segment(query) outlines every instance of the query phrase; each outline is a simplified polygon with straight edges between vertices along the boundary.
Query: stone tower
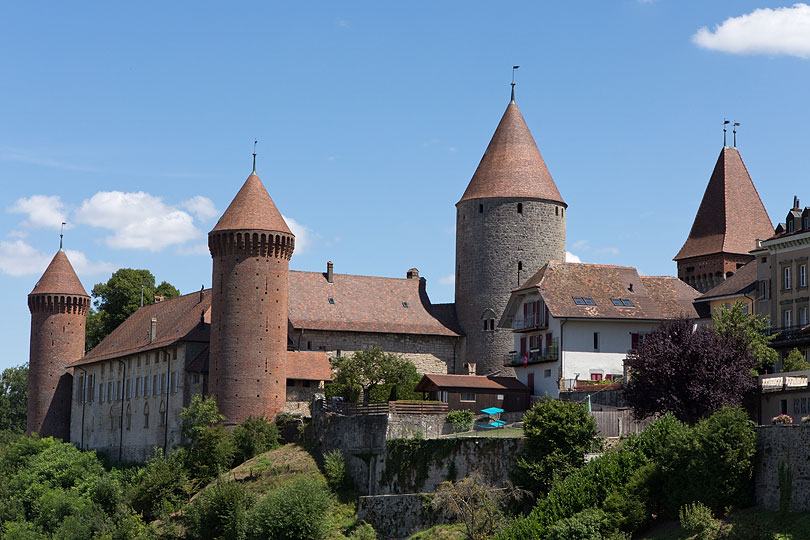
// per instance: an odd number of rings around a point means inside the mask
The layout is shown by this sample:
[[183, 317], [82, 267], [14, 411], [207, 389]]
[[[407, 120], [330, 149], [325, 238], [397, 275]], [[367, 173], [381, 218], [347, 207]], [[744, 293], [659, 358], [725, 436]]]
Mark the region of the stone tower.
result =
[[61, 247], [28, 297], [28, 304], [31, 315], [31, 325], [27, 418], [26, 432], [69, 440], [72, 382], [72, 377], [67, 371], [68, 364], [77, 361], [84, 355], [86, 318], [90, 303], [90, 299], [77, 276], [65, 253]]
[[250, 415], [272, 418], [285, 407], [286, 395], [286, 362], [288, 311], [288, 283], [289, 263], [294, 247], [294, 237], [256, 173], [255, 168], [207, 238], [213, 260], [210, 353], [210, 387], [227, 426], [239, 423]]
[[567, 205], [562, 198], [515, 101], [513, 87], [512, 98], [463, 196], [457, 204], [455, 304], [460, 323], [466, 335], [465, 362], [476, 365], [476, 372], [483, 375], [496, 370], [512, 373], [511, 368], [503, 368], [508, 352], [514, 349], [512, 331], [496, 328], [512, 290], [552, 260], [564, 261], [566, 241], [565, 213]]
[[773, 235], [773, 226], [737, 148], [724, 146], [714, 168], [688, 237], [680, 250], [673, 260], [677, 262], [678, 277], [703, 294], [720, 283], [754, 258], [749, 252], [756, 248], [756, 240], [768, 238]]

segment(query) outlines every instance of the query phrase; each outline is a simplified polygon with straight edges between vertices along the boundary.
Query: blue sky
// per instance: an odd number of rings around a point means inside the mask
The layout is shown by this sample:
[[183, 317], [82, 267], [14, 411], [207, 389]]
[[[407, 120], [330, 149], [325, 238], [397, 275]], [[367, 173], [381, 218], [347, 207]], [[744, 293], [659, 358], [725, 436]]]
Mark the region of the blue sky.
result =
[[795, 194], [810, 203], [807, 98], [810, 85], [810, 6], [761, 1], [604, 0], [579, 2], [272, 2], [4, 3], [0, 10], [0, 288], [6, 306], [0, 321], [5, 345], [0, 368], [27, 362], [30, 319], [25, 299], [58, 246], [59, 223], [66, 218], [65, 246], [88, 292], [118, 267], [147, 268], [185, 293], [210, 285], [211, 265], [205, 237], [250, 171], [253, 138], [258, 139], [258, 171], [275, 202], [298, 235], [291, 268], [320, 271], [333, 259], [336, 272], [403, 277], [410, 266], [420, 268], [433, 302], [453, 301], [454, 210], [507, 104], [512, 65], [517, 63], [517, 101], [568, 206], [568, 250], [585, 262], [632, 265], [647, 275], [675, 275], [672, 258], [684, 242], [722, 143], [722, 119], [742, 122], [737, 144], [773, 221], [783, 220]]

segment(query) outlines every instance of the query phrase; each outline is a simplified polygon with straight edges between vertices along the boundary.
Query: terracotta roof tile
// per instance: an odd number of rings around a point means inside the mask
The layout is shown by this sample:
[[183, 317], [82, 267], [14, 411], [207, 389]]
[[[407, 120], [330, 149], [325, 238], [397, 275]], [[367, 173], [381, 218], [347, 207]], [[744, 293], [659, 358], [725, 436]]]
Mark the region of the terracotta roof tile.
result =
[[509, 390], [527, 391], [528, 387], [522, 383], [515, 377], [491, 377], [475, 375], [433, 374], [425, 374], [415, 388], [416, 392], [431, 391], [438, 389], [474, 389], [500, 391]]
[[757, 262], [755, 258], [737, 270], [734, 275], [724, 281], [697, 298], [698, 301], [707, 300], [712, 298], [740, 294], [753, 291], [756, 287], [757, 277]]
[[89, 297], [76, 274], [67, 256], [63, 250], [57, 252], [41, 277], [30, 294], [54, 294], [54, 293]]
[[470, 182], [459, 203], [467, 200], [485, 198], [523, 198], [548, 200], [565, 204], [517, 105], [512, 101], [508, 106]]
[[456, 336], [458, 324], [452, 308], [432, 306], [426, 294], [424, 280], [418, 279], [373, 277], [342, 274], [333, 274], [333, 283], [328, 283], [325, 273], [290, 271], [289, 278], [290, 288], [288, 302], [290, 323], [296, 328], [341, 331], [352, 331], [419, 334]]
[[[623, 266], [557, 262], [553, 260], [542, 270], [530, 278], [525, 285], [516, 290], [537, 288], [552, 315], [557, 318], [580, 318], [658, 320], [675, 317], [682, 314], [691, 317], [697, 316], [691, 302], [699, 293], [675, 277], [662, 277], [640, 276], [635, 268]], [[634, 307], [618, 307], [611, 302], [613, 298], [630, 300]], [[595, 305], [577, 305], [573, 298], [592, 298]]]
[[724, 147], [719, 156], [706, 189], [687, 240], [673, 260], [677, 260], [720, 253], [747, 254], [756, 247], [756, 239], [764, 239], [773, 235], [773, 227], [771, 221], [739, 153], [736, 148]]
[[247, 179], [211, 232], [230, 230], [262, 230], [283, 232], [288, 234], [292, 234], [290, 230], [258, 176], [253, 172]]
[[332, 380], [332, 371], [328, 356], [325, 352], [319, 351], [287, 351], [287, 364], [286, 377], [289, 379], [296, 379], [320, 381], [327, 381]]

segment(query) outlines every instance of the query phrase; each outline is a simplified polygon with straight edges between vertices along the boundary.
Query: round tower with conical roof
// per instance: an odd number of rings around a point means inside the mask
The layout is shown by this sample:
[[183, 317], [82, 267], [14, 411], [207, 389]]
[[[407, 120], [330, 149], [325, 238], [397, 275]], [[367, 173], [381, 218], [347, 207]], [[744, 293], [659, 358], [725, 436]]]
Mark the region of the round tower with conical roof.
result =
[[28, 297], [28, 304], [31, 315], [31, 325], [27, 416], [26, 432], [69, 440], [72, 382], [72, 377], [67, 370], [68, 365], [84, 356], [86, 316], [90, 305], [90, 299], [77, 276], [64, 251], [60, 248]]
[[238, 424], [250, 415], [272, 417], [284, 409], [286, 398], [286, 369], [289, 261], [294, 250], [294, 236], [256, 173], [255, 168], [207, 238], [213, 263], [209, 378], [211, 388], [226, 425]]
[[513, 92], [511, 100], [461, 200], [457, 203], [455, 301], [459, 321], [465, 333], [465, 362], [476, 366], [476, 373], [485, 374], [500, 370], [511, 375], [513, 369], [504, 366], [508, 353], [514, 349], [514, 337], [511, 329], [500, 329], [497, 325], [509, 298], [510, 292], [551, 260], [565, 261], [566, 229], [565, 213], [567, 205], [563, 200], [515, 101]]

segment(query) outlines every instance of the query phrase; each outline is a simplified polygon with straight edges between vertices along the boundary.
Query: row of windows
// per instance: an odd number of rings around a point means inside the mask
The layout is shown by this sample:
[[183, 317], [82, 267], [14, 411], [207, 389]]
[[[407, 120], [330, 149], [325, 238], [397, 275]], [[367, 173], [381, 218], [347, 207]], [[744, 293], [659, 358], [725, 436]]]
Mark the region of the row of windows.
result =
[[[517, 213], [521, 215], [523, 214], [523, 203], [518, 202], [516, 206]], [[557, 206], [555, 209], [555, 215], [557, 216], [564, 215], [564, 209]], [[484, 204], [480, 203], [478, 209], [479, 213], [484, 213]]]
[[784, 309], [782, 315], [782, 327], [791, 327], [795, 325], [802, 327], [806, 326], [808, 323], [808, 307], [806, 306], [796, 308], [796, 314], [797, 318], [794, 322], [793, 313], [793, 309]]
[[120, 380], [113, 382], [95, 384], [95, 375], [81, 375], [77, 382], [75, 395], [77, 403], [92, 403], [97, 398], [100, 403], [118, 401], [131, 398], [148, 397], [152, 395], [158, 396], [168, 392], [177, 393], [179, 386], [179, 377], [177, 372], [171, 372], [169, 387], [165, 373], [151, 376], [137, 377], [133, 379]]
[[[794, 284], [792, 278], [792, 266], [784, 266], [783, 271], [782, 290], [791, 290]], [[798, 288], [803, 288], [807, 287], [807, 263], [798, 265]]]
[[[132, 370], [134, 361], [135, 367], [140, 368], [142, 364], [142, 358], [145, 366], [150, 366], [154, 358], [155, 365], [161, 358], [164, 363], [168, 361], [169, 357], [173, 360], [177, 360], [178, 351], [176, 347], [169, 350], [152, 352], [133, 358], [126, 359], [126, 366], [128, 371]], [[107, 370], [107, 364], [110, 363], [109, 370], [111, 374], [114, 370], [118, 373], [122, 373], [122, 361], [117, 360], [113, 360], [109, 362], [102, 362], [100, 368], [102, 377]], [[112, 367], [117, 365], [117, 371]]]
[[[125, 429], [130, 430], [132, 426], [132, 412], [131, 405], [127, 404], [126, 411], [123, 419], [120, 418], [121, 410], [113, 407], [110, 408], [108, 417], [109, 423], [108, 425], [110, 430], [115, 431], [120, 421], [123, 420]], [[167, 414], [165, 402], [161, 401], [159, 409], [159, 426], [166, 426]], [[143, 428], [150, 428], [150, 412], [149, 403], [144, 403], [143, 414]]]

